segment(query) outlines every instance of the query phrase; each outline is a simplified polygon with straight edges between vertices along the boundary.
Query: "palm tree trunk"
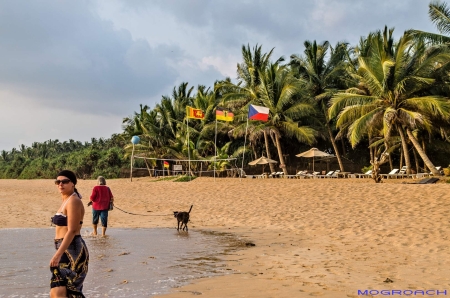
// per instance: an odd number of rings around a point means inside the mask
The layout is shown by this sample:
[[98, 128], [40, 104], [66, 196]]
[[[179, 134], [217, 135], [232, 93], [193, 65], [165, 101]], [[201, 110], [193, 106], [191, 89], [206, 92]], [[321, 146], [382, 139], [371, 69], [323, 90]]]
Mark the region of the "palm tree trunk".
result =
[[282, 150], [280, 142], [280, 137], [276, 134], [275, 133], [276, 145], [280, 161], [280, 166], [283, 170], [285, 176], [285, 178], [287, 174], [288, 175], [287, 169], [285, 164], [284, 163], [284, 158], [282, 152]]
[[439, 171], [436, 168], [428, 157], [425, 152], [421, 147], [418, 141], [414, 136], [410, 130], [411, 129], [407, 129], [407, 134], [409, 138], [413, 144], [415, 148], [427, 167], [428, 167], [433, 174], [434, 175], [440, 175]]
[[402, 127], [398, 127], [398, 131], [401, 138], [402, 146], [403, 153], [405, 161], [405, 164], [407, 168], [407, 174], [410, 174], [411, 172], [411, 163], [407, 145], [404, 133]]
[[400, 153], [400, 161], [399, 159], [400, 163], [399, 167], [402, 168], [403, 167], [403, 163], [404, 159], [403, 148]]
[[330, 126], [328, 122], [326, 124], [330, 139], [331, 142], [337, 158], [339, 165], [341, 173], [342, 172], [344, 172], [344, 167], [342, 162], [341, 157], [339, 153], [338, 148], [336, 143]]
[[[426, 151], [426, 147], [424, 139], [422, 137], [422, 147], [424, 151], [425, 153]], [[424, 171], [427, 172], [427, 171], [425, 163], [424, 164]], [[418, 173], [420, 172], [419, 170]]]
[[[266, 149], [267, 158], [271, 159], [271, 157], [269, 147], [269, 142], [268, 138], [267, 131], [264, 130], [264, 137]], [[271, 163], [269, 164], [270, 168], [270, 172], [273, 173], [275, 172], [275, 169], [274, 164]]]
[[345, 140], [344, 138], [341, 138], [342, 153], [343, 157], [344, 156], [346, 155]]
[[417, 151], [415, 150], [413, 150], [414, 160], [415, 158], [416, 169], [416, 173], [419, 173], [420, 168], [419, 161], [417, 154]]
[[[386, 162], [387, 162], [390, 157], [391, 156], [386, 153], [388, 149], [384, 149], [386, 150], [380, 155], [380, 158], [379, 158], [375, 156], [373, 160], [371, 160], [372, 170], [372, 178], [374, 179], [375, 183], [382, 183], [382, 177], [380, 173], [380, 166]], [[376, 148], [374, 148], [374, 152], [376, 152]], [[387, 143], [386, 146], [385, 148], [387, 148]]]

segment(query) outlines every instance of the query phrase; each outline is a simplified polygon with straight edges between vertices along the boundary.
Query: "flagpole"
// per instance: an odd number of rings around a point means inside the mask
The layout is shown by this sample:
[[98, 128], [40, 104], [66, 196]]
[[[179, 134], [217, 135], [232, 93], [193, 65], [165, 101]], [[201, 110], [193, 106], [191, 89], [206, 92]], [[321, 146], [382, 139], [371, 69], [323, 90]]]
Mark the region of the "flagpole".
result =
[[134, 156], [134, 152], [135, 146], [133, 142], [133, 146], [131, 158], [131, 162], [130, 177], [130, 182], [132, 182], [132, 176], [133, 166]]
[[240, 182], [242, 179], [243, 168], [244, 162], [245, 151], [246, 139], [248, 127], [248, 116], [247, 118], [247, 122], [244, 141], [244, 146], [243, 155], [242, 164], [240, 176]]
[[[191, 177], [190, 159], [190, 150], [189, 133], [189, 115], [187, 118], [187, 133], [188, 149], [188, 167], [189, 171], [188, 173], [189, 177]], [[192, 179], [188, 179], [190, 180]]]
[[216, 167], [217, 147], [217, 143], [216, 145], [217, 141], [217, 116], [216, 114], [215, 129], [215, 145], [214, 162], [214, 181], [215, 183], [216, 171]]

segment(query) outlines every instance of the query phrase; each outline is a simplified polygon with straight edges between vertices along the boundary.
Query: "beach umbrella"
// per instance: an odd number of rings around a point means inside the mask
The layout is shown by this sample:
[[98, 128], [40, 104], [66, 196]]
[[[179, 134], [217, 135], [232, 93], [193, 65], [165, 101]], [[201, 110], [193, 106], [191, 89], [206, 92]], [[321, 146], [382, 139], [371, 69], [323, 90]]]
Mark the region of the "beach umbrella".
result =
[[335, 156], [319, 150], [320, 149], [314, 148], [312, 148], [309, 150], [296, 155], [298, 157], [312, 158], [313, 160], [313, 172], [314, 170], [314, 162], [316, 157], [323, 158], [327, 158], [335, 157]]
[[[248, 163], [250, 165], [265, 165], [271, 163], [278, 163], [277, 161], [267, 158], [263, 156], [255, 160]], [[263, 166], [263, 170], [264, 172], [264, 168]]]

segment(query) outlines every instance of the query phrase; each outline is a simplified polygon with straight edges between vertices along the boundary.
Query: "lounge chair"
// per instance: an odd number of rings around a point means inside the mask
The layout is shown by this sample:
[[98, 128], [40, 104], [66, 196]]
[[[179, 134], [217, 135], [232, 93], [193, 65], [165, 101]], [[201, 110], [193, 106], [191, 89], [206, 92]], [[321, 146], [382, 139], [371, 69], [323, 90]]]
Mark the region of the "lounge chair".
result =
[[[428, 173], [418, 173], [415, 175], [417, 179], [418, 178], [430, 177], [434, 175], [431, 171]], [[436, 168], [442, 176], [443, 173], [442, 168], [441, 166], [437, 166]]]
[[396, 178], [400, 177], [401, 178], [406, 178], [410, 175], [407, 174], [407, 166], [403, 166], [397, 174], [396, 173], [397, 177]]
[[[436, 168], [435, 166], [436, 170], [438, 170], [441, 175], [443, 175], [443, 171], [441, 166], [437, 166]], [[430, 174], [431, 175], [433, 175], [431, 171]]]
[[275, 178], [275, 177], [277, 174], [277, 172], [273, 172], [267, 176], [270, 178]]
[[300, 171], [295, 175], [297, 179], [298, 178], [308, 178], [312, 175], [310, 174], [306, 171]]
[[390, 177], [394, 178], [393, 177], [397, 178], [397, 175], [399, 171], [399, 169], [393, 169], [392, 171], [387, 174], [381, 174], [382, 177], [386, 179], [389, 179]]
[[315, 175], [319, 178], [331, 178], [335, 171], [329, 171], [327, 174], [323, 175]]
[[354, 174], [356, 178], [371, 178], [372, 176], [372, 171], [374, 170], [369, 170], [364, 173]]
[[338, 173], [340, 173], [340, 170], [335, 170], [333, 174], [332, 172], [332, 175], [329, 177], [334, 178], [338, 178], [338, 176], [339, 178]]
[[287, 175], [284, 177], [289, 178], [300, 178], [298, 177], [302, 175], [304, 171], [300, 171], [298, 172], [294, 175]]

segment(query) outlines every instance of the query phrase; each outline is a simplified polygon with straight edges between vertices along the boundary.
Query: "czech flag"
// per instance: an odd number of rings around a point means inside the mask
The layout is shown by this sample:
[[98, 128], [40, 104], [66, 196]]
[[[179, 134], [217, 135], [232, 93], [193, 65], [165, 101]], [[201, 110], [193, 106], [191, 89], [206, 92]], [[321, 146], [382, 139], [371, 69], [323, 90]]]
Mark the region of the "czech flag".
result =
[[169, 168], [169, 162], [165, 161], [164, 162], [164, 168]]
[[269, 113], [269, 108], [263, 107], [261, 106], [251, 105], [249, 106], [248, 119], [252, 120], [267, 121], [268, 121]]

